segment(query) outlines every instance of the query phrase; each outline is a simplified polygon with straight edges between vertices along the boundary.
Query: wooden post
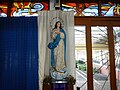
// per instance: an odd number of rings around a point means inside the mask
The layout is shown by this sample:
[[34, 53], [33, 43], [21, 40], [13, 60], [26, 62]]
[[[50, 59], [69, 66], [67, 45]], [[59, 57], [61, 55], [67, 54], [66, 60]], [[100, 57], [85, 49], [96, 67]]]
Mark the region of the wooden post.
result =
[[88, 82], [87, 87], [88, 85], [88, 90], [94, 90], [93, 87], [93, 74], [92, 61], [92, 46], [91, 33], [91, 26], [89, 25], [87, 25], [86, 30], [86, 42], [87, 56], [87, 77], [88, 81], [87, 79]]
[[8, 7], [7, 10], [7, 17], [10, 17], [12, 4], [14, 2], [10, 1], [12, 2], [6, 2], [8, 3], [7, 6]]
[[107, 31], [108, 33], [108, 42], [109, 52], [110, 66], [110, 80], [111, 90], [117, 90], [116, 81], [116, 76], [115, 63], [115, 59], [114, 46], [114, 40], [113, 29], [111, 25], [109, 23]]
[[101, 16], [101, 1], [99, 1], [98, 6], [98, 16]]

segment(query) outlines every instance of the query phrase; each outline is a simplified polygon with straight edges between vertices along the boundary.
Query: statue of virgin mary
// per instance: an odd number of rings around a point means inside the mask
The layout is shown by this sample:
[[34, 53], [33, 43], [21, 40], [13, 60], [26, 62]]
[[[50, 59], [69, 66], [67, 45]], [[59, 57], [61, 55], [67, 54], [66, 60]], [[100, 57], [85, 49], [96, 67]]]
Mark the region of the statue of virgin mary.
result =
[[59, 21], [57, 21], [54, 28], [53, 29], [51, 34], [52, 42], [51, 41], [48, 45], [48, 48], [51, 49], [51, 66], [52, 66], [50, 70], [50, 74], [52, 78], [58, 80], [62, 80], [66, 78], [68, 74], [67, 72], [66, 61], [66, 34], [64, 30], [63, 30], [61, 26], [61, 22]]

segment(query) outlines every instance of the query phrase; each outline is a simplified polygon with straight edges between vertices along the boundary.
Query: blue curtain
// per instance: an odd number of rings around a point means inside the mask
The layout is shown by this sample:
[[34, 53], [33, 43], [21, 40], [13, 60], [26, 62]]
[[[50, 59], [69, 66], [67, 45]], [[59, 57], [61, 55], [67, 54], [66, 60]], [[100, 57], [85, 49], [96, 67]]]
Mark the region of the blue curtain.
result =
[[0, 18], [0, 90], [38, 90], [38, 32], [37, 21], [37, 17], [15, 17], [13, 18]]

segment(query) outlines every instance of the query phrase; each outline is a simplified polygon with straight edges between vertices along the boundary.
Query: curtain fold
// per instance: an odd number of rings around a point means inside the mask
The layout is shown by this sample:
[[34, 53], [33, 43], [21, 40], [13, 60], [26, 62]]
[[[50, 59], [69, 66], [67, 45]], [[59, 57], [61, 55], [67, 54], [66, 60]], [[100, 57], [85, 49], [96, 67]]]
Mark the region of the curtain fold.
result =
[[62, 11], [56, 10], [58, 11], [39, 11], [38, 14], [38, 47], [39, 51], [38, 49], [39, 55], [39, 90], [42, 90], [42, 86], [44, 77], [49, 75], [50, 61], [50, 53], [51, 55], [50, 51], [47, 46], [50, 41], [51, 41], [50, 39], [50, 35], [52, 30], [54, 26], [56, 21], [60, 21], [61, 22], [66, 33], [66, 59], [68, 71], [69, 75], [73, 75], [71, 76], [76, 77], [75, 62], [75, 42], [74, 38], [75, 40], [74, 33], [74, 13], [73, 11], [69, 12]]
[[0, 18], [0, 90], [38, 90], [38, 33], [37, 18], [35, 17], [15, 17], [13, 18]]

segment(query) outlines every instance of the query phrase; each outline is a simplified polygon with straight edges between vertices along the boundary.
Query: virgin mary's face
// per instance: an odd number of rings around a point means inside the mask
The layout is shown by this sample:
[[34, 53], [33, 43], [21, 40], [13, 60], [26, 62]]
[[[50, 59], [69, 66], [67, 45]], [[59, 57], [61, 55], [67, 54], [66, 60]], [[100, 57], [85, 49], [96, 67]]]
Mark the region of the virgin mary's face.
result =
[[58, 22], [57, 25], [57, 27], [60, 27], [60, 22]]

